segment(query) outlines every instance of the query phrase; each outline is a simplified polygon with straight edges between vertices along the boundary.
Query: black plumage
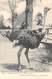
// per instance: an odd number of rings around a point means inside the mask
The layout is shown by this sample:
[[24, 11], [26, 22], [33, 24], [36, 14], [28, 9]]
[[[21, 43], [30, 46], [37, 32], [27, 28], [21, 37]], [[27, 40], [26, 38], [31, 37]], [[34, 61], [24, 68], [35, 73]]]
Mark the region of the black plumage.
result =
[[15, 45], [22, 45], [26, 48], [32, 48], [30, 49], [37, 48], [38, 47], [45, 34], [43, 33], [39, 30], [35, 31], [36, 30], [31, 30], [23, 29], [21, 30], [20, 30], [14, 32], [10, 32], [12, 33], [7, 32], [6, 37], [8, 37], [10, 41], [17, 40], [18, 40], [18, 43]]

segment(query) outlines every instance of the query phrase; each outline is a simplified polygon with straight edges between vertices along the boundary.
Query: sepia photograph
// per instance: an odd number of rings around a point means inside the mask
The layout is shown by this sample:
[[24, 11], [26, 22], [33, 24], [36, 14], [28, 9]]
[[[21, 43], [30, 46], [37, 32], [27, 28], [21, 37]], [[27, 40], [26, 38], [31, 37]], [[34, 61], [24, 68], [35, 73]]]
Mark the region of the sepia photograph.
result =
[[31, 73], [29, 74], [35, 73], [44, 72], [48, 73], [46, 72], [52, 72], [52, 0], [0, 0], [0, 74], [1, 72], [10, 73], [14, 73], [18, 74], [22, 73], [26, 74]]

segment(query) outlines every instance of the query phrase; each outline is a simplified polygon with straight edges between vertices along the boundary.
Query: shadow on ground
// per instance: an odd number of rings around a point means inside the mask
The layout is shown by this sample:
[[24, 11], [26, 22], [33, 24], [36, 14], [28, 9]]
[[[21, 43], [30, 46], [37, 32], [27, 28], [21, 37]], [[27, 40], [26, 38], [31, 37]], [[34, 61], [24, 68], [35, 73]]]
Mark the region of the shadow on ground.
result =
[[[0, 64], [1, 67], [2, 65], [3, 70], [0, 70], [5, 72], [6, 70], [6, 72], [9, 71], [18, 71], [18, 64]], [[21, 70], [25, 69], [26, 67], [27, 66], [21, 65]]]

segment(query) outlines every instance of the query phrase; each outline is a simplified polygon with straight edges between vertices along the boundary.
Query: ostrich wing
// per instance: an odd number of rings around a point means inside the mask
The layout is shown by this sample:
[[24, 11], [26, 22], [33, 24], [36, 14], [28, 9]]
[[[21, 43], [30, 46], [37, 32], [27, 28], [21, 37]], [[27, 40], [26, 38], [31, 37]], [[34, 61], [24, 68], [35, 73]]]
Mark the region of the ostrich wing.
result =
[[12, 33], [8, 35], [9, 34], [5, 35], [9, 38], [9, 40], [13, 42], [13, 40], [18, 40], [18, 45], [22, 45], [26, 48], [37, 48], [39, 46], [40, 42], [42, 39], [44, 35], [42, 33], [38, 32], [38, 33], [35, 31], [24, 29], [25, 30], [20, 30], [13, 32]]
[[19, 45], [21, 45], [21, 43], [24, 47], [29, 48], [36, 48], [38, 44], [39, 39], [38, 41], [37, 37], [35, 32], [34, 34], [31, 30], [22, 30], [18, 36], [17, 38], [19, 41]]

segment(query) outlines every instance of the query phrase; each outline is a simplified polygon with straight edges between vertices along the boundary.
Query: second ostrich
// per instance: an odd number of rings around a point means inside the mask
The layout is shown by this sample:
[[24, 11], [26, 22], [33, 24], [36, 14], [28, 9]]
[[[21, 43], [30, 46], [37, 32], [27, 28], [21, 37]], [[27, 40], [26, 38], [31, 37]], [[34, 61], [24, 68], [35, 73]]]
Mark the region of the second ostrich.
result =
[[19, 41], [16, 43], [15, 42], [15, 46], [19, 46], [18, 45], [20, 46], [20, 50], [18, 52], [18, 56], [17, 54], [18, 58], [18, 68], [19, 70], [21, 66], [20, 59], [21, 53], [24, 47], [25, 49], [26, 47], [25, 55], [28, 63], [30, 64], [30, 61], [28, 55], [29, 48], [32, 49], [34, 49], [38, 47], [41, 41], [44, 37], [45, 33], [42, 32], [42, 29], [38, 29], [37, 31], [33, 30], [22, 29], [14, 32], [12, 32], [10, 34], [9, 30], [6, 34], [6, 36], [10, 41], [14, 42], [12, 41], [17, 40]]

